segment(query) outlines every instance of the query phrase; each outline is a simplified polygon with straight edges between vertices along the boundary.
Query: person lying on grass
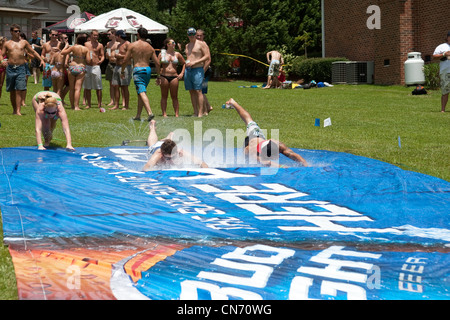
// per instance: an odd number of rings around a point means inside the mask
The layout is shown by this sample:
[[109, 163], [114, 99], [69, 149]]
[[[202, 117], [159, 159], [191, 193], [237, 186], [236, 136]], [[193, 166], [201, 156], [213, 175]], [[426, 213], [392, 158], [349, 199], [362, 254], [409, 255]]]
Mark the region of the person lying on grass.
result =
[[172, 139], [173, 133], [172, 131], [165, 139], [159, 140], [156, 131], [156, 124], [155, 120], [151, 120], [149, 124], [150, 130], [149, 135], [147, 140], [147, 144], [149, 147], [147, 155], [148, 155], [148, 160], [142, 170], [144, 171], [148, 171], [155, 167], [167, 167], [187, 165], [192, 165], [203, 168], [209, 168], [206, 163], [178, 147]]
[[[53, 136], [53, 132], [59, 118], [61, 121], [63, 131], [66, 137], [66, 149], [73, 151], [75, 150], [72, 145], [69, 123], [67, 115], [62, 103], [61, 97], [55, 93], [50, 91], [42, 91], [35, 95], [32, 100], [32, 104], [35, 111], [35, 128], [36, 138], [39, 150], [45, 150], [49, 146]], [[42, 141], [42, 134], [44, 137], [44, 144]]]
[[279, 154], [282, 154], [306, 167], [308, 164], [304, 158], [289, 148], [283, 143], [277, 140], [271, 139], [266, 139], [266, 138], [257, 124], [252, 118], [249, 112], [241, 106], [232, 98], [225, 103], [235, 109], [246, 125], [247, 131], [247, 136], [245, 140], [244, 153], [264, 166], [275, 166], [282, 167], [278, 164], [279, 158]]

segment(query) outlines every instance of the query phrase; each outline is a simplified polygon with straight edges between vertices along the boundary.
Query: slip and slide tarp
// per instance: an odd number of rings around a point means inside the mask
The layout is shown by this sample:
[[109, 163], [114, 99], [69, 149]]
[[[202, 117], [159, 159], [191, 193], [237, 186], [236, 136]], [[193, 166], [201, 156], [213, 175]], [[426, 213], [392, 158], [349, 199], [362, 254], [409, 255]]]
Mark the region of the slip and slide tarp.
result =
[[244, 166], [237, 161], [207, 169], [185, 168], [141, 172], [148, 151], [143, 147], [79, 148], [73, 153], [60, 149], [40, 151], [33, 147], [0, 149], [0, 204], [5, 244], [9, 246], [14, 265], [20, 299], [272, 299], [450, 299], [450, 230], [449, 225], [450, 183], [434, 177], [405, 170], [380, 161], [343, 153], [295, 149], [310, 163], [310, 168], [298, 167], [282, 156], [282, 162], [290, 167], [271, 170], [253, 165]]

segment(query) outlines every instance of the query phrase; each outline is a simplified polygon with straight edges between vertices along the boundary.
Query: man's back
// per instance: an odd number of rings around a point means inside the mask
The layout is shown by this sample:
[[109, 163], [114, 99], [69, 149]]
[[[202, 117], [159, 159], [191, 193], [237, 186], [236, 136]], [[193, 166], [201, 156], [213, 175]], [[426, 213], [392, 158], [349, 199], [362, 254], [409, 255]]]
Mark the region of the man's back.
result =
[[154, 50], [152, 46], [148, 43], [147, 42], [142, 40], [137, 40], [139, 41], [133, 42], [130, 46], [130, 52], [132, 57], [134, 61], [135, 67], [145, 67], [149, 66], [149, 62], [152, 57]]

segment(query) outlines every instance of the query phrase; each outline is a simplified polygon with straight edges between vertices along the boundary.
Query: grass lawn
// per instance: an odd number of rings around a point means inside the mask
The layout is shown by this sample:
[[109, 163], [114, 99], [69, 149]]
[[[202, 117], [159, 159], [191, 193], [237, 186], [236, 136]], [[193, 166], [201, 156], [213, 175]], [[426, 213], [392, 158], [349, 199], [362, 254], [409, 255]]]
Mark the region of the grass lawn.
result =
[[[212, 128], [222, 131], [224, 138], [226, 129], [245, 129], [243, 123], [235, 111], [222, 109], [222, 104], [232, 97], [250, 112], [262, 129], [279, 129], [280, 140], [293, 148], [339, 151], [381, 160], [398, 166], [404, 169], [424, 173], [450, 181], [450, 125], [450, 104], [444, 114], [440, 112], [440, 91], [431, 91], [425, 96], [411, 96], [412, 88], [400, 86], [350, 85], [339, 85], [329, 88], [282, 90], [263, 90], [259, 88], [237, 88], [241, 86], [255, 84], [243, 81], [221, 82], [210, 82], [208, 97], [214, 109], [207, 117], [200, 119], [191, 116], [193, 112], [188, 91], [184, 91], [183, 83], [180, 83], [179, 97], [180, 103], [180, 117], [175, 119], [170, 97], [168, 103], [168, 118], [161, 118], [160, 91], [152, 78], [148, 92], [152, 109], [155, 114], [159, 133], [161, 137], [176, 129], [188, 129], [193, 137], [194, 123], [201, 120], [203, 132]], [[106, 147], [120, 145], [123, 140], [146, 140], [148, 133], [147, 122], [130, 120], [136, 113], [137, 100], [134, 86], [130, 85], [131, 109], [127, 111], [117, 110], [100, 113], [97, 108], [80, 111], [67, 109], [74, 147]], [[30, 78], [27, 96], [27, 106], [22, 109], [23, 117], [13, 116], [8, 93], [4, 92], [0, 101], [0, 147], [35, 146], [34, 125], [34, 113], [30, 102], [35, 93], [43, 89], [41, 85], [35, 85]], [[14, 275], [7, 248], [0, 245], [0, 299], [16, 299], [16, 293]], [[54, 145], [64, 147], [65, 139], [59, 123], [54, 133]], [[103, 103], [109, 103], [109, 87], [105, 82], [103, 97]], [[324, 128], [322, 123], [325, 118], [331, 118], [332, 125]], [[321, 127], [314, 126], [316, 117], [321, 119]], [[93, 91], [94, 106], [97, 100]], [[146, 119], [144, 110], [142, 118]]]

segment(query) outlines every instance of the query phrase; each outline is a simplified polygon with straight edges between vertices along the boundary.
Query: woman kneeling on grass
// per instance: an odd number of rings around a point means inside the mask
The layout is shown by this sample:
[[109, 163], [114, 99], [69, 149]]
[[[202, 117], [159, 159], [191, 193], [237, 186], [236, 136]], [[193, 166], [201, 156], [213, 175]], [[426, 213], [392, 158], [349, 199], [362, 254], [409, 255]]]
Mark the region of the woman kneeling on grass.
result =
[[[71, 137], [68, 119], [66, 112], [62, 104], [62, 99], [56, 93], [49, 91], [43, 91], [36, 94], [33, 98], [32, 102], [35, 113], [35, 128], [36, 138], [39, 150], [46, 150], [52, 139], [52, 133], [56, 126], [57, 120], [61, 118], [62, 128], [66, 137], [67, 144], [66, 145], [66, 149], [74, 151], [71, 140]], [[44, 137], [44, 145], [42, 142], [42, 134]]]

